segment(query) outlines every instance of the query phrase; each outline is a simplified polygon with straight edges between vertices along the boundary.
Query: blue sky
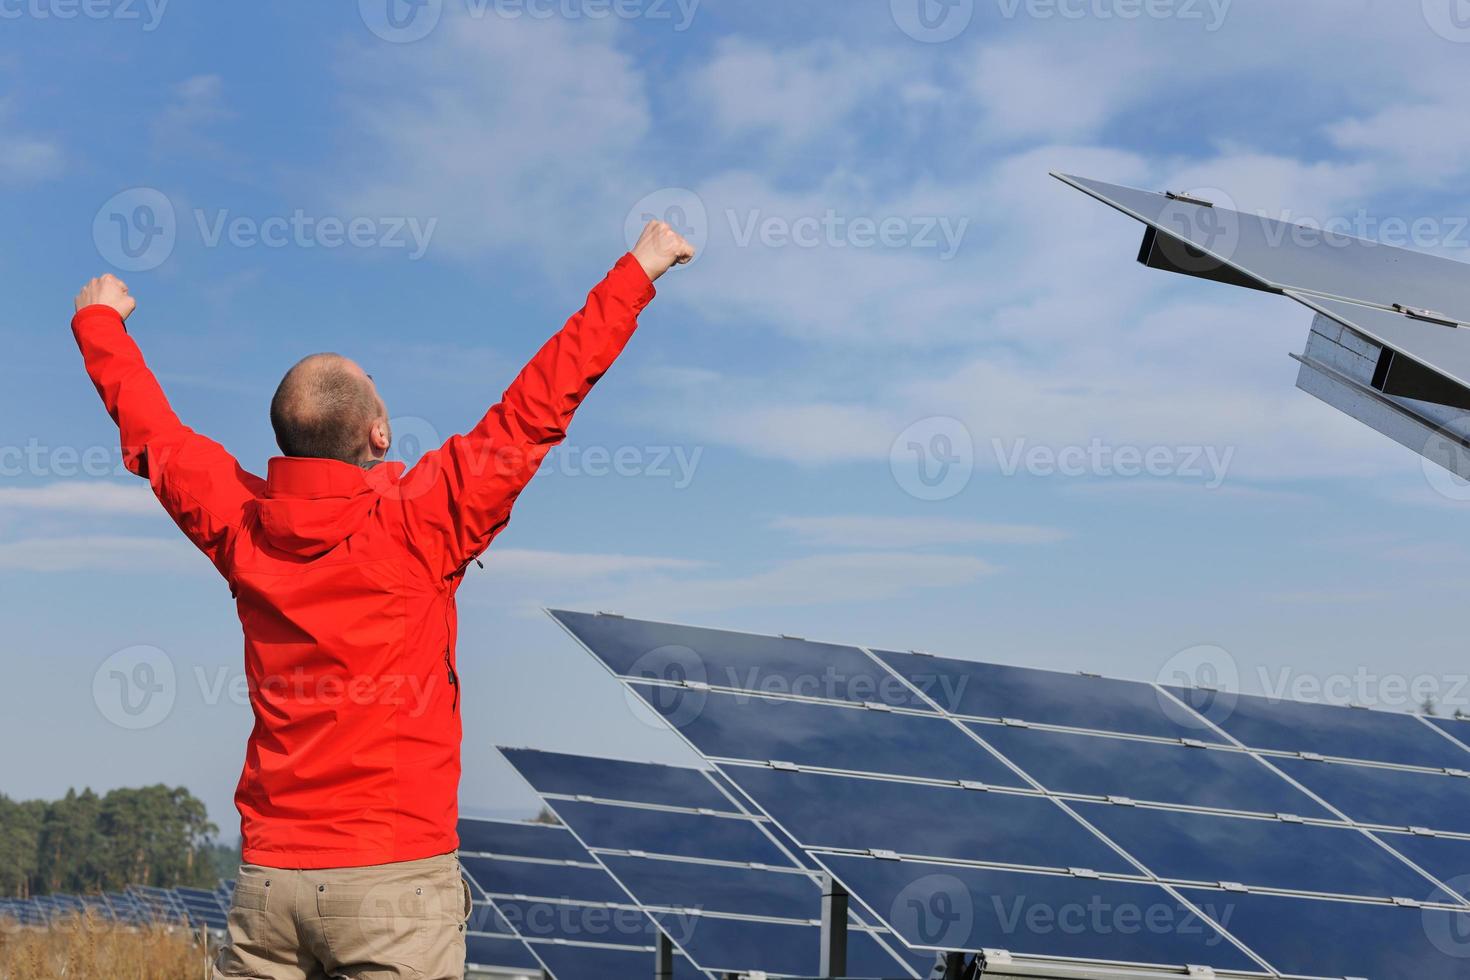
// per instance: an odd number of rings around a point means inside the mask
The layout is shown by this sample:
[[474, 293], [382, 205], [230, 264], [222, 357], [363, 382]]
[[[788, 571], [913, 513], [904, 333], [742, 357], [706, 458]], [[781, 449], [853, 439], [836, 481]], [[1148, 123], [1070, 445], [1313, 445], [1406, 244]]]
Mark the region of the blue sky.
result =
[[[1460, 609], [1465, 488], [1428, 479], [1419, 458], [1294, 389], [1294, 362], [1311, 317], [1289, 301], [1150, 271], [1134, 263], [1139, 226], [1048, 178], [1054, 169], [1150, 188], [1197, 189], [1247, 210], [1346, 228], [1456, 256], [1470, 247], [1470, 148], [1460, 95], [1470, 77], [1470, 11], [1437, 0], [923, 0], [824, 0], [442, 0], [386, 18], [386, 0], [265, 6], [23, 0], [0, 4], [0, 198], [5, 202], [4, 413], [0, 417], [0, 599], [5, 619], [0, 790], [21, 798], [158, 781], [190, 785], [229, 835], [249, 713], [238, 692], [240, 638], [228, 590], [117, 463], [115, 434], [89, 386], [67, 329], [71, 298], [87, 276], [118, 270], [141, 301], [131, 327], [182, 415], [260, 472], [273, 451], [266, 406], [281, 372], [305, 352], [336, 349], [361, 361], [386, 395], [405, 454], [469, 426], [625, 247], [627, 230], [649, 213], [679, 221], [703, 247], [698, 262], [667, 277], [637, 336], [461, 594], [466, 812], [521, 812], [532, 800], [491, 748], [497, 743], [688, 762], [686, 751], [537, 610], [556, 604], [1151, 680], [1200, 662], [1235, 673], [1242, 688], [1409, 709], [1421, 692], [1469, 708]], [[142, 663], [169, 673], [167, 708], [141, 728], [118, 712], [112, 672]]]

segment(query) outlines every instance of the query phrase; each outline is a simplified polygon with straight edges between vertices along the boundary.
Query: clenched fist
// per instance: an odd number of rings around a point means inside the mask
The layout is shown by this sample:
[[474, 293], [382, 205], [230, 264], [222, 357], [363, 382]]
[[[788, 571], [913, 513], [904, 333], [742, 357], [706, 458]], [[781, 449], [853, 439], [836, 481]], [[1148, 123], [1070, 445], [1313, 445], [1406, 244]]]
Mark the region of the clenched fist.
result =
[[91, 305], [104, 305], [114, 308], [125, 321], [136, 307], [136, 301], [129, 293], [126, 284], [111, 274], [106, 274], [88, 282], [77, 295], [75, 301], [75, 310], [79, 311]]
[[633, 255], [641, 265], [651, 281], [656, 280], [673, 266], [690, 262], [695, 254], [695, 248], [664, 221], [654, 220], [646, 225], [632, 251]]

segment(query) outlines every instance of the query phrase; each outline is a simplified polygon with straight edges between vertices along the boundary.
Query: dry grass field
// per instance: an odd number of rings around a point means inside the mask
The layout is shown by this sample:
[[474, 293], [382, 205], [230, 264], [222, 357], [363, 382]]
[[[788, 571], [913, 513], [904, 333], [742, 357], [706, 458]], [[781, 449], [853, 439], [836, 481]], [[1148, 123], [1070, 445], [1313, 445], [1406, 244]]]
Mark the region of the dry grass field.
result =
[[0, 980], [208, 980], [209, 952], [204, 937], [181, 928], [168, 929], [157, 927], [130, 929], [94, 921], [80, 919], [44, 930], [0, 925]]

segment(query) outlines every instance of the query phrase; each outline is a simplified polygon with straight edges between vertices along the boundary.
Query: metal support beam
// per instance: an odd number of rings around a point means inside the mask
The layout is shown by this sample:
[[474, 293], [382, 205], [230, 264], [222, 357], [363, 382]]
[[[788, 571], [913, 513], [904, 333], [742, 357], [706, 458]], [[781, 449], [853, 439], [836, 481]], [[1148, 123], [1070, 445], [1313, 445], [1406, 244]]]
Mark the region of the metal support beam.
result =
[[654, 974], [655, 980], [672, 980], [674, 973], [674, 953], [672, 941], [665, 933], [659, 932], [657, 936], [657, 943], [655, 953], [655, 967]]
[[823, 873], [822, 877], [821, 922], [821, 950], [819, 972], [823, 977], [847, 977], [847, 932], [849, 912], [848, 893], [831, 875]]

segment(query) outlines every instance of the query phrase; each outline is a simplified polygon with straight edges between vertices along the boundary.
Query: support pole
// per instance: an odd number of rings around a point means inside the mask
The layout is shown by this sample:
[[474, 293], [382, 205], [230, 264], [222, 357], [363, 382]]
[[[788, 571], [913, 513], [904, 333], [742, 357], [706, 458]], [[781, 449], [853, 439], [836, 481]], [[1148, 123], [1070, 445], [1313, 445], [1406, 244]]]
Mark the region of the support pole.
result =
[[821, 931], [821, 951], [819, 973], [824, 978], [846, 977], [847, 970], [848, 893], [831, 875], [823, 873], [822, 878]]
[[655, 969], [654, 974], [655, 980], [672, 980], [674, 973], [673, 945], [669, 937], [664, 933], [660, 931], [657, 937], [657, 944], [655, 954]]

